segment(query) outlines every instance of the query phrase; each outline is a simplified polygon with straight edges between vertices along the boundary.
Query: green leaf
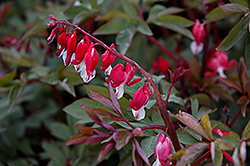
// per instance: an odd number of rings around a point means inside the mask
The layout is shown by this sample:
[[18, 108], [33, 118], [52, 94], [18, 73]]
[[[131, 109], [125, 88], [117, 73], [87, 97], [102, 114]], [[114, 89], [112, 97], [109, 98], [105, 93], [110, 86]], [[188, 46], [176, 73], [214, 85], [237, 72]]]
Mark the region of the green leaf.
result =
[[157, 143], [157, 139], [159, 135], [155, 135], [157, 136], [151, 136], [142, 140], [141, 142], [141, 146], [144, 151], [145, 152], [147, 157], [149, 157], [154, 154], [154, 149]]
[[132, 137], [132, 135], [130, 131], [126, 130], [118, 132], [115, 132], [113, 135], [113, 140], [114, 140], [116, 144], [115, 147], [117, 151], [118, 149], [118, 151], [122, 149], [125, 145], [127, 145], [129, 141]]
[[213, 141], [212, 131], [210, 119], [208, 115], [207, 114], [203, 114], [201, 118], [201, 125], [209, 137], [211, 141], [212, 139]]
[[202, 24], [205, 24], [215, 21], [226, 18], [228, 17], [237, 14], [234, 12], [225, 12], [219, 7], [221, 6], [217, 7], [207, 14], [206, 16], [207, 20]]
[[153, 22], [153, 23], [159, 26], [161, 26], [176, 32], [181, 34], [191, 39], [191, 40], [195, 40], [194, 39], [193, 35], [191, 31], [185, 28], [177, 26], [178, 25], [167, 23], [156, 21]]
[[99, 18], [98, 16], [98, 20], [102, 21], [106, 21], [112, 19], [126, 19], [128, 21], [133, 18], [132, 17], [131, 15], [120, 10], [113, 10], [105, 14], [100, 16]]
[[155, 5], [151, 8], [151, 9], [149, 13], [149, 18], [148, 16], [147, 22], [151, 22], [157, 18], [161, 16], [171, 15], [172, 14], [176, 14], [184, 11], [185, 10], [180, 8], [174, 7], [165, 8], [164, 6], [157, 4]]
[[24, 153], [24, 154], [29, 155], [34, 155], [34, 153], [31, 146], [30, 141], [29, 143], [28, 139], [25, 139], [21, 140], [18, 144], [18, 149]]
[[191, 21], [183, 17], [179, 16], [171, 15], [167, 15], [169, 16], [164, 16], [158, 17], [155, 21], [154, 19], [153, 23], [155, 22], [163, 24], [173, 24], [179, 27], [185, 28], [188, 27], [192, 26], [194, 23]]
[[90, 12], [85, 6], [81, 5], [82, 6], [74, 6], [69, 8], [63, 12], [66, 17], [67, 15], [67, 17], [72, 19], [78, 14], [83, 11], [88, 11], [90, 14]]
[[243, 133], [242, 134], [242, 140], [246, 140], [250, 139], [250, 119], [244, 129]]
[[13, 64], [24, 67], [30, 67], [37, 66], [39, 64], [38, 60], [30, 57], [23, 56], [16, 58], [18, 57], [9, 56], [5, 58], [6, 60], [7, 61], [11, 63], [12, 64]]
[[210, 109], [206, 107], [203, 106], [199, 109], [198, 113], [193, 116], [199, 121], [200, 120], [202, 115], [204, 114], [208, 114], [212, 112], [213, 110]]
[[220, 148], [219, 149], [219, 145], [217, 141], [213, 142], [211, 142], [211, 153], [213, 164], [215, 166], [221, 166], [223, 159], [223, 155]]
[[89, 123], [87, 122], [92, 122], [94, 121], [90, 118], [89, 117], [87, 113], [81, 108], [80, 104], [86, 105], [93, 109], [94, 108], [101, 108], [108, 109], [105, 106], [98, 102], [94, 100], [86, 98], [83, 98], [76, 101], [64, 108], [63, 109], [66, 113], [76, 118], [76, 119], [80, 119], [84, 120], [80, 122], [84, 123], [82, 122]]
[[113, 20], [105, 24], [96, 30], [93, 34], [95, 35], [99, 35], [116, 34], [125, 29], [126, 29], [125, 24], [126, 24], [126, 20], [124, 19], [115, 19], [117, 20]]
[[226, 144], [230, 145], [234, 147], [239, 147], [240, 145], [240, 137], [237, 133], [233, 132], [223, 135], [222, 140], [223, 143]]
[[75, 16], [72, 23], [75, 24], [79, 24], [91, 16], [92, 14], [90, 11], [84, 10], [82, 11]]
[[249, 69], [250, 65], [250, 33], [248, 32], [247, 31], [247, 36], [245, 48], [245, 58], [246, 64]]
[[174, 103], [182, 105], [184, 108], [185, 104], [182, 98], [175, 95], [176, 94], [171, 94], [169, 98], [168, 102], [174, 102]]
[[40, 33], [46, 29], [50, 28], [47, 26], [48, 20], [49, 19], [46, 19], [42, 21], [38, 21], [33, 27], [32, 25], [32, 28], [27, 31], [26, 32], [23, 36], [22, 39], [23, 40], [27, 39], [33, 36], [34, 35], [40, 34]]
[[52, 133], [52, 135], [64, 141], [68, 139], [68, 138], [72, 136], [73, 132], [72, 134], [68, 126], [63, 123], [57, 122], [55, 122], [50, 125], [50, 130]]
[[181, 166], [192, 163], [198, 156], [200, 156], [209, 144], [207, 143], [198, 143], [194, 144], [186, 148], [184, 153], [182, 155], [180, 160], [177, 164], [176, 166]]
[[178, 140], [179, 138], [180, 143], [182, 143], [186, 145], [191, 145], [199, 142], [193, 137], [191, 135], [184, 131], [179, 131], [181, 132], [177, 132]]
[[246, 7], [237, 3], [229, 3], [231, 4], [226, 4], [219, 7], [225, 12], [231, 12], [240, 13], [244, 13], [248, 11], [249, 9]]
[[150, 28], [146, 22], [140, 19], [139, 18], [138, 23], [137, 30], [141, 33], [145, 35], [152, 36], [153, 34]]
[[122, 6], [122, 8], [125, 12], [130, 14], [134, 17], [140, 18], [140, 16], [135, 6], [131, 3], [129, 3], [125, 1], [123, 1]]
[[7, 74], [4, 76], [0, 78], [0, 87], [4, 86], [10, 83], [16, 76], [16, 70], [12, 71], [12, 72]]
[[18, 83], [14, 84], [11, 88], [11, 89], [9, 93], [9, 98], [8, 111], [6, 112], [10, 112], [13, 108], [17, 101], [20, 96], [23, 89], [23, 87], [19, 84]]
[[191, 106], [192, 114], [194, 117], [197, 113], [199, 108], [199, 103], [198, 99], [194, 98], [190, 98], [192, 99], [190, 100], [191, 102]]
[[222, 42], [217, 48], [217, 50], [221, 50], [226, 51], [228, 50], [241, 38], [247, 31], [249, 23], [250, 14], [248, 14], [244, 16], [240, 21], [229, 33], [226, 37], [227, 38], [224, 38]]
[[246, 0], [229, 0], [233, 3], [237, 3], [242, 5], [248, 8], [249, 8]]
[[131, 29], [125, 29], [119, 32], [116, 38], [116, 43], [119, 47], [119, 50], [122, 55], [125, 55], [128, 49], [129, 48], [133, 38], [136, 31], [134, 28], [129, 28]]

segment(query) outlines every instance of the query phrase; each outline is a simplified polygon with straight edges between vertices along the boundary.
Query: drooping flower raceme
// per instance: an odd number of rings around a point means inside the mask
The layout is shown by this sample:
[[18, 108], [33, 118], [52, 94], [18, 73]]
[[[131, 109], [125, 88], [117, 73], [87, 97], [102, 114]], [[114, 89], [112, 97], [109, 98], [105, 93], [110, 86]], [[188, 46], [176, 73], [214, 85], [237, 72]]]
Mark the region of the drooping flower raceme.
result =
[[204, 39], [206, 35], [205, 29], [204, 26], [203, 27], [198, 19], [196, 19], [192, 31], [194, 37], [194, 41], [190, 43], [190, 48], [193, 54], [196, 55], [200, 53], [203, 49], [204, 46], [202, 42]]
[[154, 149], [154, 153], [156, 161], [154, 162], [153, 166], [171, 166], [172, 164], [172, 162], [167, 160], [169, 159], [168, 157], [172, 152], [172, 148], [170, 139], [167, 137], [162, 133], [160, 133], [157, 140], [157, 144]]
[[[124, 85], [130, 86], [140, 81], [142, 79], [140, 78], [136, 78], [135, 80], [131, 81], [133, 79], [135, 72], [135, 67], [127, 63], [125, 67], [121, 64], [118, 64], [111, 70], [110, 77], [109, 79], [107, 76], [106, 81], [107, 83], [111, 82], [112, 87], [117, 89], [115, 94], [117, 99], [119, 99], [123, 96], [124, 92]], [[110, 79], [111, 77], [111, 81]]]
[[[114, 61], [116, 58], [117, 57], [110, 52], [111, 51], [106, 50], [104, 54], [101, 55], [101, 58], [102, 64], [100, 68], [100, 70], [105, 71], [105, 75], [110, 75], [112, 69], [111, 65]], [[110, 47], [111, 49], [115, 49], [114, 42]]]
[[164, 58], [161, 56], [159, 56], [154, 62], [153, 60], [152, 67], [155, 71], [156, 70], [159, 69], [162, 74], [165, 74], [169, 68], [170, 67], [169, 64], [168, 60]]
[[145, 115], [145, 111], [144, 108], [150, 97], [152, 93], [152, 90], [149, 89], [149, 83], [147, 82], [144, 86], [139, 88], [134, 94], [133, 97], [133, 101], [131, 98], [129, 102], [131, 109], [132, 107], [132, 112], [135, 118], [135, 119], [139, 121], [139, 120], [144, 119]]
[[224, 74], [224, 70], [226, 70], [230, 69], [233, 65], [235, 61], [236, 60], [231, 60], [228, 64], [228, 57], [225, 51], [219, 51], [215, 50], [214, 54], [211, 56], [207, 63], [208, 68], [212, 70], [214, 72], [207, 72], [203, 75], [208, 76], [212, 76], [216, 75], [217, 72], [221, 78], [226, 78], [226, 75]]

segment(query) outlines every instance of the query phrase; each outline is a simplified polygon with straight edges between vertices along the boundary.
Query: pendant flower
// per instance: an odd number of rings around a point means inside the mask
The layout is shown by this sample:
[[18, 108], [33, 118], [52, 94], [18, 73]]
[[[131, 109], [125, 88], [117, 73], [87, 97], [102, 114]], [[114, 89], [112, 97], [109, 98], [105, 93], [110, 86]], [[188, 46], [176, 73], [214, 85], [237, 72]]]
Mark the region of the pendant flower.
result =
[[194, 37], [194, 41], [190, 43], [190, 48], [193, 54], [196, 55], [200, 53], [203, 49], [204, 46], [202, 42], [204, 39], [206, 35], [206, 32], [204, 26], [203, 27], [198, 19], [196, 19], [192, 31]]
[[172, 148], [170, 139], [167, 137], [162, 133], [161, 132], [159, 136], [158, 136], [156, 148], [155, 146], [154, 151], [156, 161], [153, 164], [153, 166], [171, 166], [172, 164], [172, 162], [170, 161], [168, 161], [168, 157], [172, 152]]
[[79, 72], [79, 71], [84, 60], [86, 54], [90, 45], [88, 36], [86, 36], [77, 44], [75, 54], [75, 59], [71, 62], [74, 66], [76, 71]]
[[231, 60], [228, 64], [228, 58], [227, 54], [223, 51], [219, 51], [215, 50], [214, 55], [211, 57], [210, 58], [207, 63], [208, 68], [212, 70], [214, 72], [207, 72], [203, 74], [206, 76], [213, 76], [217, 74], [215, 73], [218, 73], [220, 77], [225, 78], [226, 78], [226, 75], [224, 74], [224, 70], [227, 70], [231, 68], [235, 62], [235, 60]]
[[80, 65], [79, 72], [80, 70], [80, 75], [85, 83], [87, 83], [92, 80], [95, 76], [96, 72], [95, 68], [97, 65], [99, 61], [99, 55], [97, 51], [96, 50], [93, 45], [94, 45], [92, 41], [90, 45], [91, 46], [89, 46], [84, 58], [84, 59]]
[[52, 31], [50, 35], [47, 39], [47, 43], [50, 44], [52, 42], [56, 35], [59, 30], [59, 29], [58, 25], [57, 27], [55, 27]]
[[[110, 75], [112, 69], [111, 65], [114, 61], [116, 58], [116, 56], [111, 53], [107, 50], [106, 50], [104, 54], [102, 54], [101, 58], [102, 64], [100, 68], [100, 70], [105, 71], [105, 75]], [[115, 49], [114, 42], [110, 47], [111, 49]]]
[[125, 67], [121, 64], [117, 64], [111, 71], [110, 75], [111, 79], [107, 77], [106, 78], [106, 83], [111, 82], [112, 87], [117, 89], [115, 94], [117, 99], [119, 99], [123, 96], [124, 92], [124, 85], [130, 86], [140, 81], [142, 79], [140, 78], [136, 78], [135, 80], [131, 81], [133, 79], [135, 72], [135, 67], [127, 63]]
[[144, 86], [139, 88], [134, 94], [133, 97], [133, 101], [131, 98], [129, 102], [131, 109], [132, 107], [132, 112], [135, 118], [135, 119], [139, 121], [139, 120], [144, 119], [145, 115], [145, 111], [144, 108], [150, 97], [152, 93], [152, 90], [149, 89], [149, 83], [147, 82]]

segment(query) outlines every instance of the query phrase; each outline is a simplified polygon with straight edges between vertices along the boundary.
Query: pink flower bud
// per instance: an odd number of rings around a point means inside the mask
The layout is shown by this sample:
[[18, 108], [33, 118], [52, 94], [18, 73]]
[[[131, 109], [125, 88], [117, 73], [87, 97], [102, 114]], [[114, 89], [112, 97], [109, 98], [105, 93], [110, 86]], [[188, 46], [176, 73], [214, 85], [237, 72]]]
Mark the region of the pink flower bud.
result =
[[84, 61], [83, 67], [80, 74], [83, 79], [85, 83], [87, 83], [94, 78], [96, 73], [95, 68], [97, 65], [99, 61], [99, 55], [95, 48], [93, 47], [93, 43], [92, 41], [87, 51], [85, 56]]
[[170, 67], [169, 64], [168, 60], [164, 58], [161, 56], [159, 56], [154, 62], [153, 60], [152, 67], [152, 68], [156, 70], [157, 69], [159, 69], [161, 73], [165, 74], [169, 68]]
[[[132, 81], [131, 80], [133, 79], [135, 72], [135, 67], [127, 63], [125, 67], [121, 64], [117, 64], [112, 70], [110, 74], [111, 79], [114, 82], [111, 82], [112, 87], [115, 88], [116, 88], [116, 96], [119, 100], [123, 95], [124, 91], [124, 85], [130, 86], [140, 81], [142, 79], [138, 78]], [[106, 79], [107, 84], [110, 80], [109, 78], [106, 78]]]
[[170, 163], [172, 162], [168, 161], [168, 157], [172, 152], [172, 148], [170, 139], [167, 137], [162, 133], [161, 132], [159, 136], [158, 136], [156, 148], [155, 146], [154, 151], [156, 161], [155, 161], [154, 165], [162, 165], [167, 166], [172, 164]]
[[50, 35], [47, 39], [48, 44], [50, 44], [52, 42], [56, 35], [59, 30], [58, 26], [57, 28], [56, 26], [52, 31]]
[[132, 134], [136, 136], [141, 137], [144, 135], [141, 129], [142, 128], [135, 128], [132, 132]]
[[89, 43], [89, 38], [86, 36], [77, 44], [75, 54], [75, 58], [71, 63], [75, 65], [77, 65], [81, 63], [84, 59], [86, 53], [88, 49], [90, 44]]
[[133, 101], [131, 98], [129, 102], [131, 109], [132, 107], [132, 112], [136, 120], [140, 120], [144, 118], [145, 116], [145, 112], [144, 107], [148, 101], [152, 93], [152, 90], [149, 89], [149, 83], [147, 82], [144, 86], [139, 88], [134, 94], [133, 97]]
[[53, 20], [55, 20], [55, 17], [51, 14], [49, 14], [49, 18]]
[[67, 55], [65, 61], [65, 66], [68, 66], [74, 58], [72, 58], [73, 53], [75, 52], [77, 40], [76, 31], [73, 32], [75, 33], [69, 33], [69, 36], [67, 42]]
[[192, 31], [194, 38], [195, 41], [198, 46], [201, 44], [204, 39], [206, 35], [205, 29], [204, 26], [203, 27], [198, 19], [197, 20], [196, 18], [195, 23], [193, 27]]
[[11, 46], [17, 43], [18, 39], [17, 41], [17, 38], [11, 38], [8, 37], [4, 38], [4, 44], [7, 46]]
[[60, 34], [61, 34], [65, 32], [66, 32], [66, 26], [64, 24], [60, 29]]
[[56, 23], [54, 22], [48, 22], [47, 25], [48, 27], [52, 27], [56, 26]]
[[[105, 74], [108, 75], [109, 75], [112, 69], [111, 65], [114, 61], [116, 58], [116, 56], [111, 53], [107, 50], [106, 51], [101, 57], [102, 64], [100, 68], [100, 70], [105, 71]], [[110, 47], [110, 48], [115, 49], [115, 47], [113, 43]]]
[[23, 41], [22, 41], [16, 46], [16, 50], [19, 51], [20, 51], [23, 45]]
[[28, 41], [25, 46], [25, 52], [27, 53], [29, 51], [30, 45], [30, 41]]

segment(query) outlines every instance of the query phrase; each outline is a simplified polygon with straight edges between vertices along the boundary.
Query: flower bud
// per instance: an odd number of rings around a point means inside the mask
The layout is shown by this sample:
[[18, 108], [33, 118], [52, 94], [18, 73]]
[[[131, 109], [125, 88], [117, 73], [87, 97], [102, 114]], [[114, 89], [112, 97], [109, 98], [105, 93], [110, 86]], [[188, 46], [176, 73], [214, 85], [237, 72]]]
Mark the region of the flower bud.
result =
[[23, 41], [22, 41], [16, 46], [16, 50], [19, 51], [20, 51], [23, 45]]
[[61, 34], [65, 32], [66, 32], [66, 26], [64, 25], [60, 28], [60, 32], [59, 33]]
[[54, 22], [48, 22], [47, 25], [49, 27], [53, 27], [57, 24]]
[[206, 32], [204, 26], [203, 27], [198, 19], [197, 20], [196, 18], [195, 23], [193, 27], [192, 31], [194, 38], [195, 41], [198, 46], [201, 44], [204, 39], [206, 35]]
[[53, 20], [55, 20], [55, 17], [51, 14], [49, 14], [49, 18]]
[[48, 44], [50, 44], [52, 42], [56, 35], [59, 30], [58, 26], [56, 27], [52, 30], [52, 31], [50, 35], [47, 39]]
[[141, 129], [142, 128], [135, 128], [132, 132], [133, 135], [135, 136], [142, 137], [144, 135]]
[[154, 151], [156, 161], [155, 161], [154, 165], [162, 165], [166, 166], [167, 165], [171, 165], [171, 162], [170, 161], [166, 161], [168, 160], [168, 156], [172, 153], [172, 148], [170, 139], [167, 137], [162, 133], [161, 132], [159, 136], [158, 136], [156, 148], [155, 146]]

